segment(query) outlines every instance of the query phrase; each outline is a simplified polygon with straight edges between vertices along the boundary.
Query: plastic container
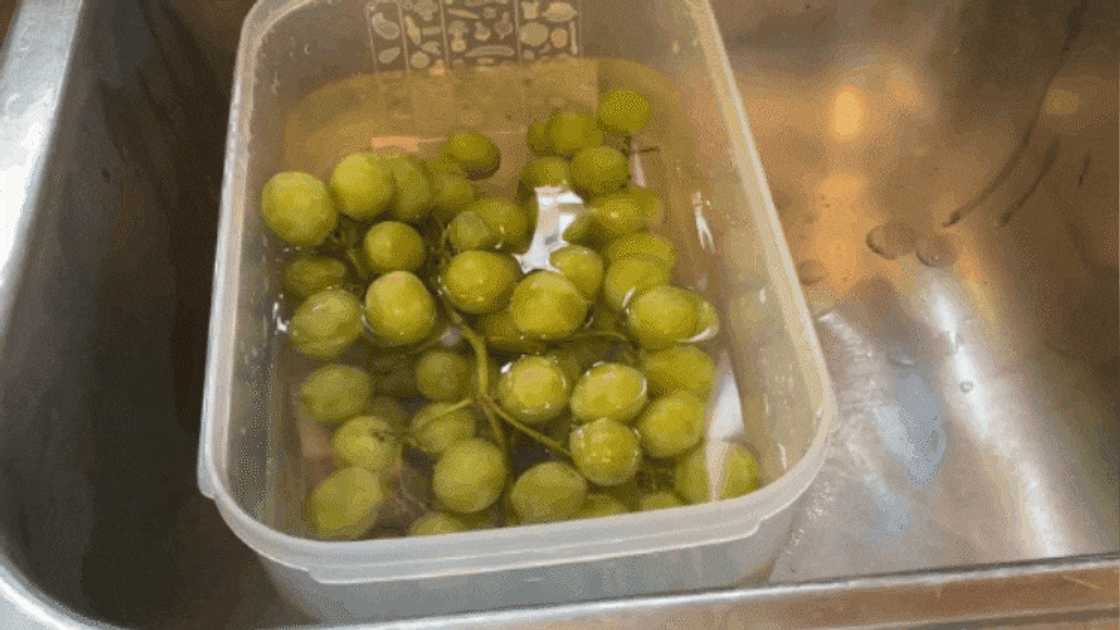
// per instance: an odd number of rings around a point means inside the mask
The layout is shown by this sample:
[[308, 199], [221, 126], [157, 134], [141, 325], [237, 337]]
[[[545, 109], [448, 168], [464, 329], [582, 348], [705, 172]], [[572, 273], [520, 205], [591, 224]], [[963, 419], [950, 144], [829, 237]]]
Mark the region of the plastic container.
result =
[[[706, 1], [638, 0], [475, 2], [470, 10], [456, 3], [347, 0], [259, 1], [243, 26], [230, 119], [199, 464], [199, 487], [216, 503], [232, 530], [260, 555], [282, 593], [313, 616], [330, 621], [394, 618], [728, 586], [764, 574], [789, 533], [794, 505], [818, 472], [835, 405], [821, 355], [710, 8]], [[682, 273], [719, 305], [725, 326], [719, 339], [721, 381], [710, 412], [710, 439], [745, 435], [758, 452], [768, 484], [750, 495], [723, 502], [612, 517], [429, 537], [330, 543], [302, 538], [299, 501], [307, 490], [297, 431], [286, 419], [285, 350], [275, 330], [279, 251], [258, 217], [259, 190], [270, 174], [287, 167], [322, 173], [342, 153], [381, 142], [422, 145], [456, 127], [470, 125], [504, 138], [503, 150], [516, 153], [529, 120], [564, 100], [592, 106], [599, 90], [620, 84], [642, 89], [653, 101], [656, 150], [649, 152], [646, 177], [667, 195], [669, 230], [682, 249]], [[498, 180], [511, 181], [516, 160], [508, 155]]]

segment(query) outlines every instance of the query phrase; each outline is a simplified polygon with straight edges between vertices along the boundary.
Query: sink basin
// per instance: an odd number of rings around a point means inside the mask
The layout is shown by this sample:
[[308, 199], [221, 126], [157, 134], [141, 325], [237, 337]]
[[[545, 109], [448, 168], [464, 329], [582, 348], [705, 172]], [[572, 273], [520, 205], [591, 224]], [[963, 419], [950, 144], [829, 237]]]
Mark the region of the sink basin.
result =
[[[842, 413], [823, 472], [800, 506], [799, 521], [766, 586], [627, 603], [649, 616], [681, 606], [766, 606], [784, 612], [791, 627], [814, 623], [796, 615], [822, 594], [893, 593], [905, 582], [1006, 586], [1009, 574], [1036, 585], [1043, 575], [1084, 587], [1085, 600], [1113, 606], [1120, 544], [1117, 259], [1117, 7], [1105, 2], [958, 2], [715, 0], [715, 6], [772, 189], [830, 365]], [[0, 199], [0, 569], [0, 626], [104, 623], [150, 627], [266, 627], [309, 622], [280, 601], [257, 562], [195, 488], [195, 453], [232, 50], [249, 0], [110, 3], [87, 0], [39, 0], [18, 5], [0, 61]], [[1069, 590], [1037, 589], [1032, 612], [1068, 613]], [[565, 619], [609, 622], [601, 607], [564, 608]], [[901, 610], [882, 624], [939, 619]], [[909, 575], [840, 583], [829, 580], [895, 572]], [[560, 613], [522, 610], [521, 625]]]

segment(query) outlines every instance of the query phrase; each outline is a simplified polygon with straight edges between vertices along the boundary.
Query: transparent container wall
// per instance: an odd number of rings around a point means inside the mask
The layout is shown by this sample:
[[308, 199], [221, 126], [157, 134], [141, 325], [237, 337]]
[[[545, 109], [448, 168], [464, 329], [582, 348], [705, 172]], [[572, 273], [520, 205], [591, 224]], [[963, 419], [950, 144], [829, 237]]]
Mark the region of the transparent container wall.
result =
[[[749, 179], [752, 166], [735, 160], [750, 139], [730, 136], [724, 117], [740, 116], [735, 95], [721, 91], [732, 84], [712, 74], [726, 71], [721, 59], [707, 59], [696, 37], [694, 3], [676, 0], [584, 1], [570, 30], [581, 59], [548, 59], [498, 67], [468, 66], [441, 77], [426, 71], [376, 73], [377, 54], [368, 24], [371, 3], [366, 0], [337, 0], [302, 3], [277, 20], [257, 49], [260, 70], [252, 80], [248, 143], [248, 190], [256, 196], [269, 176], [281, 169], [303, 169], [324, 177], [335, 160], [380, 139], [421, 146], [461, 126], [477, 127], [498, 137], [504, 153], [503, 168], [488, 185], [512, 195], [517, 168], [529, 157], [523, 141], [526, 125], [560, 103], [593, 108], [599, 90], [630, 86], [650, 96], [656, 114], [641, 143], [655, 149], [641, 158], [647, 183], [665, 196], [670, 217], [664, 230], [682, 249], [677, 281], [703, 291], [720, 309], [724, 328], [708, 349], [723, 357], [723, 380], [710, 413], [709, 439], [743, 437], [759, 452], [767, 480], [777, 478], [803, 455], [816, 431], [816, 407], [820, 405], [819, 376], [813, 372], [811, 336], [796, 307], [794, 278], [783, 260], [781, 243], [759, 235], [780, 233], [767, 206], [768, 194]], [[245, 509], [281, 532], [302, 533], [298, 502], [284, 499], [304, 496], [308, 481], [307, 438], [288, 417], [291, 356], [275, 333], [280, 268], [285, 257], [256, 216], [239, 217], [241, 245], [237, 340], [226, 466], [235, 496]], [[245, 207], [251, 215], [259, 205], [256, 198]]]

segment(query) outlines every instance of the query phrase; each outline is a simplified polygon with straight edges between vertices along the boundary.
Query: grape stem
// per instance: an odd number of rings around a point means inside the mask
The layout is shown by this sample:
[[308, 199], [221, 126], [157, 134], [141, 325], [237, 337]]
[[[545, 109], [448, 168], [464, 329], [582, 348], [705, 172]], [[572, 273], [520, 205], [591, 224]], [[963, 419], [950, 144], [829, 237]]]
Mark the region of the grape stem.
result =
[[572, 454], [561, 444], [557, 441], [529, 427], [509, 414], [493, 401], [487, 397], [484, 402], [484, 405], [491, 406], [495, 413], [512, 426], [528, 437], [536, 441], [550, 450], [561, 454], [570, 459]]
[[605, 338], [614, 340], [623, 343], [631, 343], [630, 339], [624, 335], [613, 331], [599, 330], [590, 329], [574, 332], [569, 339], [594, 338]]
[[[465, 320], [453, 307], [444, 293], [439, 291], [440, 302], [452, 324], [459, 328], [461, 334], [471, 347], [476, 358], [476, 372], [477, 398], [480, 403], [485, 403], [488, 398], [487, 393], [489, 389], [489, 354], [485, 341]], [[500, 449], [509, 457], [508, 446], [505, 434], [488, 404], [479, 404], [488, 420], [496, 442]]]

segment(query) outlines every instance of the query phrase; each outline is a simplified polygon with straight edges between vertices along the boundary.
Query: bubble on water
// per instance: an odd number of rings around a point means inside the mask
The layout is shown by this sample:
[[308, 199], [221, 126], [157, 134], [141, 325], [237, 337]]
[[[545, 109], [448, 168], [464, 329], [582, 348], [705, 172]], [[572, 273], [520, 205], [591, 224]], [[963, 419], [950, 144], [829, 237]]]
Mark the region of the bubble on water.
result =
[[974, 388], [974, 383], [970, 381], [964, 381], [959, 384], [960, 391], [966, 394], [971, 392]]
[[886, 259], [892, 260], [912, 252], [915, 246], [915, 236], [913, 230], [907, 225], [896, 222], [889, 222], [880, 225], [869, 231], [866, 237], [866, 244], [872, 251]]
[[923, 264], [932, 267], [944, 267], [954, 263], [958, 255], [957, 249], [952, 240], [944, 236], [924, 237], [917, 242], [915, 250], [918, 258]]

